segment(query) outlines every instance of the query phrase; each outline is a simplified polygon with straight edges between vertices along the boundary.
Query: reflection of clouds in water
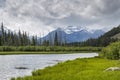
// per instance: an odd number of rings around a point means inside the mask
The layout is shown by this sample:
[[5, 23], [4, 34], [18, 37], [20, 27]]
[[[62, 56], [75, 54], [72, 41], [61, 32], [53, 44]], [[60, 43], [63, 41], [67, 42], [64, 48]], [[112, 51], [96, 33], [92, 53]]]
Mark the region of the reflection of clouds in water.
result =
[[[51, 66], [57, 64], [59, 62], [63, 61], [77, 59], [75, 58], [90, 57], [96, 56], [99, 55], [95, 53], [91, 54], [93, 53], [87, 54], [88, 53], [82, 54], [78, 54], [78, 53], [76, 54], [48, 54], [42, 55], [44, 54], [38, 55], [6, 55], [4, 56], [0, 55], [0, 79], [4, 80], [8, 80], [12, 77], [20, 76], [31, 75], [32, 70], [38, 69], [42, 69], [46, 67], [47, 66]], [[15, 67], [27, 67], [28, 69], [23, 70], [15, 69]]]
[[[0, 59], [0, 70], [1, 68], [0, 73], [0, 79], [4, 80], [9, 80], [9, 78], [17, 76], [21, 76], [19, 75], [24, 76], [26, 74], [27, 74], [31, 75], [31, 71], [33, 70], [16, 70], [15, 67], [17, 66], [21, 66], [21, 63], [22, 59], [21, 61], [20, 56], [12, 55], [4, 55], [2, 56], [1, 54]], [[5, 79], [3, 79], [3, 78], [4, 78]]]

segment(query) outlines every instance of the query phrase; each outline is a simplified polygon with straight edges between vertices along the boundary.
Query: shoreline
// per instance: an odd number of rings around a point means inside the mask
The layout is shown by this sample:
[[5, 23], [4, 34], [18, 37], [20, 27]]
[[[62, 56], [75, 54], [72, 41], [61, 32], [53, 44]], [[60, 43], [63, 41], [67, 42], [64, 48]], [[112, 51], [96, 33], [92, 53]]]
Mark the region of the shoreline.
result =
[[22, 55], [26, 54], [24, 55], [36, 54], [34, 55], [39, 54], [69, 54], [82, 53], [100, 53], [96, 51], [97, 52], [93, 51], [72, 51], [68, 52], [70, 51], [66, 52], [60, 52], [62, 51], [56, 52], [51, 52], [53, 51], [49, 52], [34, 52], [20, 51], [11, 51], [7, 52], [0, 52], [0, 55]]
[[[59, 63], [53, 66], [49, 66], [43, 69], [40, 69], [32, 71], [32, 75], [28, 76], [13, 78], [10, 79], [13, 80], [32, 80], [30, 79], [35, 80], [33, 79], [40, 80], [47, 80], [45, 79], [53, 80], [57, 80], [61, 78], [64, 80], [102, 80], [100, 79], [104, 80], [119, 80], [119, 78], [120, 72], [118, 71], [114, 71], [106, 72], [104, 75], [103, 72], [104, 70], [112, 66], [116, 66], [120, 66], [120, 64], [117, 64], [120, 61], [116, 60], [110, 60], [99, 58], [78, 58], [74, 60], [69, 60], [62, 63]], [[110, 77], [108, 76], [113, 75]], [[73, 74], [74, 72], [74, 76]], [[87, 74], [87, 78], [86, 76]], [[116, 65], [115, 64], [116, 62]], [[55, 76], [56, 75], [58, 76]], [[112, 76], [112, 79], [111, 78]]]

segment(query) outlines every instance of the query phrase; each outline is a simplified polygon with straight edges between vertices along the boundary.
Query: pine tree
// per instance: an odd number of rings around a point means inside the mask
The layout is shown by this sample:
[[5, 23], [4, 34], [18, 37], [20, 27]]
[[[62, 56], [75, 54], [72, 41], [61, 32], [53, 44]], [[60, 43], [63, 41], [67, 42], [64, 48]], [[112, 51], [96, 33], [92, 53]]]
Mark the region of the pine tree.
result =
[[12, 32], [8, 31], [7, 40], [7, 44], [8, 46], [12, 46], [12, 40], [11, 33]]
[[58, 46], [59, 44], [58, 40], [58, 36], [57, 32], [55, 32], [54, 43], [55, 46]]
[[44, 46], [49, 46], [49, 42], [50, 44], [49, 40], [44, 40], [43, 43]]
[[4, 45], [5, 43], [5, 33], [3, 23], [1, 25], [1, 33], [2, 31], [1, 38], [1, 45]]
[[22, 46], [22, 42], [23, 43], [21, 31], [19, 29], [18, 36], [19, 40], [18, 41], [19, 45]]
[[49, 46], [52, 46], [53, 45], [52, 34], [49, 34], [49, 39], [48, 40]]
[[35, 37], [36, 36], [32, 36], [31, 46], [32, 44], [32, 46], [36, 46], [37, 44], [37, 36]]

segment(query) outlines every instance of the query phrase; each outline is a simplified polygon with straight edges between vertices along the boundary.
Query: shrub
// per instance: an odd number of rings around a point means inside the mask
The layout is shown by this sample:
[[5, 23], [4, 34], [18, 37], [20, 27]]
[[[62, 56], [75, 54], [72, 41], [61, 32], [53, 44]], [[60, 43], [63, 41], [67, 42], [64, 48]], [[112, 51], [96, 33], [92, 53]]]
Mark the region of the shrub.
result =
[[108, 59], [119, 59], [120, 57], [120, 41], [118, 42], [116, 42], [111, 44], [105, 48], [101, 51], [100, 56]]
[[27, 52], [32, 51], [48, 51], [46, 52], [53, 51], [57, 52], [60, 51], [64, 52], [67, 51], [65, 52], [69, 51], [67, 52], [71, 51], [69, 52], [74, 51], [99, 51], [103, 48], [99, 47], [83, 47], [69, 46], [0, 46], [0, 51], [29, 51]]

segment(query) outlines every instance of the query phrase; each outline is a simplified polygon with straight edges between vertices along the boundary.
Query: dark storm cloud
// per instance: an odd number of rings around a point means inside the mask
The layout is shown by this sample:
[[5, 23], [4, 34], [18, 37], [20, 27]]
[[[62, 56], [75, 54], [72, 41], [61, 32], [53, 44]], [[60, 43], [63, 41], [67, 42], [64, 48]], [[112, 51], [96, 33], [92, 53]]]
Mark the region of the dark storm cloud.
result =
[[6, 0], [0, 0], [0, 7], [4, 7], [5, 5]]
[[104, 7], [102, 12], [104, 13], [102, 14], [114, 14], [112, 13], [116, 12], [120, 10], [120, 0], [104, 0], [103, 5]]

